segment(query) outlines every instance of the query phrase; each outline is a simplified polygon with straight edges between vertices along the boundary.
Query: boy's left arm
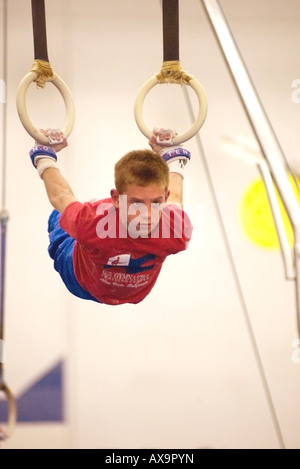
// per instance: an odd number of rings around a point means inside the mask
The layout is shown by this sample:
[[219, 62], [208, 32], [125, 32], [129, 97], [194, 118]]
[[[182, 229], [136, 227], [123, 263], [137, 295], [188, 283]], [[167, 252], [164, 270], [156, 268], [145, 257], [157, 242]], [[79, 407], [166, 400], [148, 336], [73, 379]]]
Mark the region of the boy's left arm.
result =
[[171, 146], [172, 138], [178, 134], [174, 131], [154, 128], [153, 135], [149, 141], [149, 144], [154, 151], [162, 156], [162, 157], [167, 163], [169, 167], [169, 187], [170, 193], [168, 199], [168, 203], [177, 204], [183, 208], [183, 189], [184, 167], [190, 159], [191, 155], [189, 151], [184, 149], [181, 145]]
[[175, 172], [170, 172], [169, 177], [169, 187], [170, 193], [168, 199], [168, 203], [181, 205], [179, 206], [183, 209], [183, 177], [179, 174]]

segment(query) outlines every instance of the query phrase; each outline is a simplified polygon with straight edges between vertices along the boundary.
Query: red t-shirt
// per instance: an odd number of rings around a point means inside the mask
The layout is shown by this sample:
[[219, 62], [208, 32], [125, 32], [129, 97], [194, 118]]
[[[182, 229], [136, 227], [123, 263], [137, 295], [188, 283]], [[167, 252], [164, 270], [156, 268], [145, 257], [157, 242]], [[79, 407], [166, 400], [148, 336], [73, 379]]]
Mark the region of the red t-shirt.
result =
[[186, 213], [176, 205], [166, 205], [162, 210], [162, 215], [156, 228], [146, 237], [132, 237], [119, 219], [119, 210], [115, 209], [110, 198], [91, 203], [72, 202], [65, 209], [60, 219], [60, 227], [75, 239], [73, 255], [73, 265], [76, 278], [80, 285], [100, 302], [105, 304], [116, 305], [126, 303], [137, 303], [143, 300], [150, 292], [154, 285], [166, 257], [186, 249], [192, 233], [191, 223]]

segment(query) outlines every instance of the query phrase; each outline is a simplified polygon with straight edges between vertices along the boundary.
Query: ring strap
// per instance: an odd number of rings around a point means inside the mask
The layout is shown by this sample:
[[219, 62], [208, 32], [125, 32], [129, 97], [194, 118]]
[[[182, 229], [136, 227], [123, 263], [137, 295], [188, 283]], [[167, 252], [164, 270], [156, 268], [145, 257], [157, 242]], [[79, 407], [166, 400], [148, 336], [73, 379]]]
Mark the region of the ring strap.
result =
[[35, 60], [41, 60], [49, 62], [48, 55], [47, 45], [46, 26], [45, 7], [44, 0], [31, 0], [32, 16], [33, 31], [34, 45], [34, 56]]
[[163, 0], [163, 56], [164, 62], [169, 61], [179, 61], [179, 11], [178, 0]]
[[46, 28], [46, 24], [45, 5], [44, 0], [31, 0], [32, 18], [33, 31], [34, 49], [34, 62], [32, 67], [32, 71], [36, 73], [36, 83], [39, 88], [44, 88], [46, 81], [54, 77], [53, 71], [48, 58], [47, 41]]

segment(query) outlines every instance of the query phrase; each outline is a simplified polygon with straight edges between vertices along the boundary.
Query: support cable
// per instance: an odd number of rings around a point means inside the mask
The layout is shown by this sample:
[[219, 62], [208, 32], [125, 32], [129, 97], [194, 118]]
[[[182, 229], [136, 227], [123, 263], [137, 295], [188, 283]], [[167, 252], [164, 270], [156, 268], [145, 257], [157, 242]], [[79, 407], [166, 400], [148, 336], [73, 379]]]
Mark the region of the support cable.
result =
[[26, 97], [28, 89], [32, 82], [36, 82], [37, 87], [44, 88], [47, 82], [53, 84], [59, 91], [64, 101], [66, 113], [64, 125], [62, 131], [65, 137], [69, 136], [73, 128], [75, 120], [75, 107], [72, 95], [70, 90], [66, 84], [53, 70], [48, 58], [46, 23], [45, 6], [45, 0], [31, 0], [32, 19], [34, 46], [34, 62], [31, 71], [24, 76], [18, 87], [16, 100], [17, 108], [20, 120], [25, 129], [34, 140], [44, 145], [49, 145], [49, 138], [36, 128], [31, 121], [27, 108]]

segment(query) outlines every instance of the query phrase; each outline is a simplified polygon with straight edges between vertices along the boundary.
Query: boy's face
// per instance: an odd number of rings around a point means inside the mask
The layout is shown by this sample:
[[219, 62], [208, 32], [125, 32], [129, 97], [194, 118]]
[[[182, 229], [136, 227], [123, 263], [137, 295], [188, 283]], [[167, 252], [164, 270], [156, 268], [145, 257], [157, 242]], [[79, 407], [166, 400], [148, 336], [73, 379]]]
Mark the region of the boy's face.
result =
[[[157, 225], [161, 215], [161, 210], [169, 195], [169, 191], [164, 188], [166, 187], [153, 183], [144, 187], [133, 184], [129, 184], [126, 191], [121, 195], [116, 189], [111, 190], [111, 194], [114, 206], [122, 211], [127, 212], [122, 215], [126, 215], [127, 227], [134, 227], [141, 236], [148, 236], [154, 229]], [[123, 220], [125, 217], [121, 215]]]

